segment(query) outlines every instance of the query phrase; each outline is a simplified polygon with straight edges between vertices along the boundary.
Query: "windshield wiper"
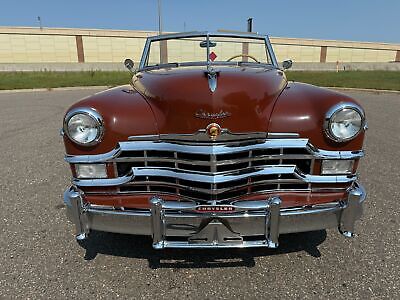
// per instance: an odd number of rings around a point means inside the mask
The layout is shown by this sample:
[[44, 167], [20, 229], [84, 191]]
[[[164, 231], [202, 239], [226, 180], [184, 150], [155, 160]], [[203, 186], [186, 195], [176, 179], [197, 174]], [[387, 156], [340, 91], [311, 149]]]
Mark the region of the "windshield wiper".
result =
[[240, 66], [244, 66], [248, 65], [246, 66], [262, 67], [268, 66], [272, 65], [270, 63], [254, 62], [246, 62], [240, 61], [242, 62], [237, 62], [237, 65]]
[[153, 66], [151, 67], [162, 68], [173, 66], [178, 67], [181, 65], [177, 62], [173, 62], [169, 63], [157, 64]]

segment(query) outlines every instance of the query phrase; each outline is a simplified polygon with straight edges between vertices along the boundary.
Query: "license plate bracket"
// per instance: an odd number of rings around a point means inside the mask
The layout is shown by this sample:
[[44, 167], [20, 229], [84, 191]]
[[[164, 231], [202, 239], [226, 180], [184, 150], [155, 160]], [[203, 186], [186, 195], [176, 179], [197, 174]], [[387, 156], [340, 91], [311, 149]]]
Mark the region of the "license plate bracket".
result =
[[[153, 248], [157, 249], [170, 248], [232, 248], [255, 247], [265, 247], [274, 248], [278, 247], [279, 227], [280, 207], [281, 201], [279, 197], [271, 197], [265, 200], [249, 200], [237, 201], [227, 205], [198, 205], [194, 202], [166, 201], [159, 197], [154, 197], [150, 199], [151, 206], [152, 226]], [[260, 239], [248, 241], [243, 239], [248, 235], [253, 236], [258, 234], [261, 233]], [[249, 223], [252, 218], [259, 220], [255, 229], [253, 225]], [[199, 207], [204, 207], [205, 209], [199, 211]], [[173, 231], [177, 234], [171, 234]], [[175, 235], [178, 234], [179, 238]]]

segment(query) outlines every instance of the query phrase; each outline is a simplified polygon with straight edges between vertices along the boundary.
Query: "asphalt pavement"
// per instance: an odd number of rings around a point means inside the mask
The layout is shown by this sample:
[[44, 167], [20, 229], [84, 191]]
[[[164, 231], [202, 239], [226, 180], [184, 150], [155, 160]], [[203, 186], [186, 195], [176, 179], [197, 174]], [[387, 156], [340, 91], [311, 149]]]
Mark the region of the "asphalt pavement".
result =
[[300, 299], [400, 299], [400, 171], [400, 94], [357, 92], [345, 92], [360, 101], [366, 110], [369, 128], [365, 147], [367, 155], [360, 167], [361, 180], [368, 192], [364, 216], [357, 226], [358, 236], [354, 239], [346, 239], [333, 230], [280, 236], [280, 249], [204, 250], [177, 250], [157, 251], [152, 249], [150, 238], [95, 232], [85, 245], [75, 242], [73, 225], [67, 221], [61, 195], [71, 179], [67, 164], [63, 161], [64, 149], [59, 133], [63, 114], [70, 105], [86, 95], [93, 94], [94, 90], [0, 93], [0, 299], [17, 298], [27, 299], [48, 298], [56, 299], [71, 298], [94, 298], [99, 299], [132, 298], [150, 299], [165, 298], [184, 298], [207, 299], [221, 298]]

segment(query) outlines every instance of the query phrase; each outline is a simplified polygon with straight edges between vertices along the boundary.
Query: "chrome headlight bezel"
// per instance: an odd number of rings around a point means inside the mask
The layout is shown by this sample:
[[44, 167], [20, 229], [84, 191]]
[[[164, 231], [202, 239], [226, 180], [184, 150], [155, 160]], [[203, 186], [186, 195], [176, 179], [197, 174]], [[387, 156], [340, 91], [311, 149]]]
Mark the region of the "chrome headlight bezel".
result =
[[[340, 103], [335, 105], [330, 109], [328, 111], [325, 116], [324, 125], [324, 130], [326, 135], [332, 140], [336, 142], [346, 142], [354, 139], [365, 129], [366, 125], [365, 115], [364, 111], [361, 107], [356, 104], [352, 103]], [[351, 136], [346, 138], [342, 138], [337, 136], [332, 132], [331, 127], [332, 120], [335, 115], [345, 110], [349, 110], [349, 109], [354, 111], [359, 114], [361, 120], [361, 124], [360, 128], [357, 133]]]
[[[75, 108], [67, 113], [64, 119], [63, 126], [63, 130], [69, 139], [76, 144], [83, 146], [92, 146], [98, 144], [102, 139], [104, 135], [104, 122], [102, 117], [96, 110], [89, 108]], [[97, 130], [97, 134], [95, 138], [91, 141], [86, 143], [83, 143], [74, 139], [70, 134], [69, 127], [69, 122], [71, 118], [79, 114], [82, 114], [88, 116], [95, 122]]]

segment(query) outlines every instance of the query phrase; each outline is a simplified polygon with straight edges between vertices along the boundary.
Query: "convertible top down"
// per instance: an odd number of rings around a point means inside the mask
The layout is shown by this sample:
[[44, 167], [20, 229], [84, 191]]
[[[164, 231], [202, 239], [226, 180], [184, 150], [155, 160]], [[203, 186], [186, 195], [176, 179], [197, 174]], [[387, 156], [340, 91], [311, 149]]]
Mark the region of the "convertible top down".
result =
[[353, 237], [355, 223], [361, 216], [366, 193], [357, 179], [357, 169], [360, 158], [364, 156], [363, 145], [366, 123], [364, 111], [354, 99], [333, 91], [287, 80], [284, 71], [291, 66], [291, 61], [285, 61], [280, 69], [268, 37], [254, 34], [192, 32], [151, 37], [147, 39], [139, 66], [135, 69], [133, 62], [127, 58], [125, 64], [132, 73], [132, 80], [129, 85], [117, 87], [94, 95], [77, 102], [65, 114], [62, 131], [66, 152], [65, 160], [70, 164], [72, 173], [72, 186], [63, 194], [69, 218], [75, 224], [78, 240], [87, 239], [91, 230], [152, 236], [154, 248], [190, 248], [277, 247], [280, 234], [318, 230], [335, 227], [346, 237]]

